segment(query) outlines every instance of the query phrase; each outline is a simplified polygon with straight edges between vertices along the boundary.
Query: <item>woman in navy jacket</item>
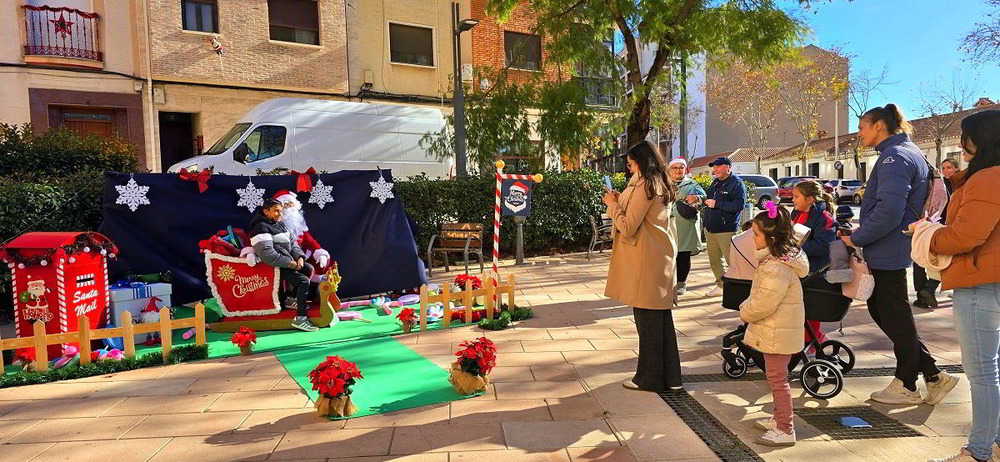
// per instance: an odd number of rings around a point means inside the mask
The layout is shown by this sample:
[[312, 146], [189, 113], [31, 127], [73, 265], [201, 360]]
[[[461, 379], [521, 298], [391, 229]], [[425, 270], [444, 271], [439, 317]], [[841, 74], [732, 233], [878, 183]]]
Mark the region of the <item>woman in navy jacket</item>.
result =
[[[794, 209], [791, 215], [793, 223], [802, 224], [810, 229], [809, 235], [802, 247], [808, 258], [809, 264], [809, 272], [814, 273], [830, 263], [829, 246], [836, 238], [835, 221], [830, 212], [833, 208], [833, 199], [831, 195], [825, 192], [818, 182], [812, 181], [802, 181], [797, 184], [793, 190], [793, 201]], [[826, 341], [826, 336], [820, 331], [821, 323], [817, 321], [807, 321], [820, 342]], [[810, 335], [806, 332], [804, 341], [811, 341]], [[821, 277], [816, 280], [821, 280], [825, 282]]]

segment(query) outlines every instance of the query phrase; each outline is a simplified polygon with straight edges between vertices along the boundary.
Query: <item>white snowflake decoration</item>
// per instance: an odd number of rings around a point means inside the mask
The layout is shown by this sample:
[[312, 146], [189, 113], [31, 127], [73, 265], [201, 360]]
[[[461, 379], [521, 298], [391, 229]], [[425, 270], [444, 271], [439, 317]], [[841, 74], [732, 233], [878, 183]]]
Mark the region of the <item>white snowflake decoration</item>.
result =
[[134, 180], [134, 176], [130, 175], [130, 179], [124, 186], [116, 185], [115, 188], [120, 196], [116, 199], [116, 204], [125, 204], [132, 212], [136, 211], [139, 205], [149, 205], [150, 202], [146, 196], [150, 188], [149, 186], [140, 185]]
[[394, 197], [392, 190], [394, 183], [385, 181], [380, 172], [378, 180], [370, 183], [372, 190], [370, 197], [379, 199], [383, 205], [386, 201], [386, 200]]
[[310, 198], [308, 199], [308, 203], [316, 204], [321, 209], [323, 209], [327, 203], [331, 203], [335, 201], [332, 197], [332, 186], [324, 185], [321, 179], [318, 179], [311, 192]]
[[243, 206], [247, 207], [252, 213], [258, 207], [262, 205], [264, 201], [263, 197], [265, 192], [263, 188], [257, 188], [250, 180], [245, 188], [238, 188], [237, 192], [240, 198], [237, 205], [238, 207]]

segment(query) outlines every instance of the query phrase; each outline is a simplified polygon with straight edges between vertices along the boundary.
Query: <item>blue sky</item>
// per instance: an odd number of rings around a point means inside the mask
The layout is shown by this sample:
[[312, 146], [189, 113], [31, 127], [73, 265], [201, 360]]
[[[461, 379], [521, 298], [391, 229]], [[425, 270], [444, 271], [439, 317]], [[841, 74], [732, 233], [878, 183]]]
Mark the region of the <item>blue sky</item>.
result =
[[[966, 55], [958, 49], [962, 38], [989, 10], [984, 0], [838, 0], [825, 3], [820, 0], [812, 10], [803, 13], [802, 17], [814, 31], [809, 42], [824, 48], [839, 47], [854, 57], [851, 63], [852, 68], [880, 70], [888, 65], [888, 79], [892, 84], [883, 86], [881, 93], [874, 94], [870, 103], [877, 105], [893, 102], [901, 106], [909, 119], [921, 116], [919, 90], [921, 83], [933, 84], [937, 80], [949, 86], [954, 74], [965, 80], [975, 81], [976, 95], [989, 97], [995, 101], [1000, 100], [1000, 64], [978, 66], [963, 61]], [[856, 121], [852, 116], [851, 127], [856, 127]]]

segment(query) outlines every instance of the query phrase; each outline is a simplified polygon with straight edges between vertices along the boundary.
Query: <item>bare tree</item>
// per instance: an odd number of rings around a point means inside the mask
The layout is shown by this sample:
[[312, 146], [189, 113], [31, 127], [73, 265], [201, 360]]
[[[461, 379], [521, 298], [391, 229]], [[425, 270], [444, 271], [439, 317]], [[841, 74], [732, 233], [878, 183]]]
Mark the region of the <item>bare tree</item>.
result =
[[[880, 71], [869, 69], [860, 70], [852, 74], [847, 85], [847, 101], [849, 110], [858, 120], [868, 110], [873, 107], [870, 101], [874, 93], [881, 93], [880, 87], [893, 83], [888, 81], [888, 69], [886, 65]], [[860, 164], [860, 144], [855, 143], [853, 149], [853, 159], [859, 181], [865, 181]]]
[[820, 50], [812, 56], [801, 55], [791, 58], [780, 66], [778, 79], [781, 83], [777, 89], [787, 118], [793, 123], [803, 142], [799, 157], [803, 172], [806, 171], [809, 154], [809, 142], [819, 135], [819, 122], [824, 106], [831, 101], [839, 101], [847, 90], [847, 60], [837, 51]]
[[781, 85], [778, 79], [779, 75], [773, 65], [753, 66], [737, 58], [721, 64], [716, 71], [710, 72], [705, 84], [706, 97], [710, 100], [718, 111], [723, 122], [733, 127], [744, 127], [750, 136], [752, 150], [754, 153], [757, 172], [761, 172], [761, 156], [767, 146], [768, 135], [774, 130], [779, 109], [780, 99], [778, 95], [778, 89]]
[[983, 21], [975, 24], [973, 28], [962, 40], [960, 49], [966, 53], [972, 61], [981, 64], [996, 63], [1000, 58], [1000, 0], [985, 0], [994, 10], [986, 15]]
[[943, 157], [943, 138], [960, 118], [950, 115], [960, 111], [972, 104], [978, 91], [978, 85], [976, 81], [964, 80], [957, 72], [952, 75], [951, 84], [942, 84], [940, 79], [931, 84], [922, 83], [919, 93], [923, 115], [928, 118], [930, 127], [934, 135], [936, 153], [935, 166], [940, 167]]

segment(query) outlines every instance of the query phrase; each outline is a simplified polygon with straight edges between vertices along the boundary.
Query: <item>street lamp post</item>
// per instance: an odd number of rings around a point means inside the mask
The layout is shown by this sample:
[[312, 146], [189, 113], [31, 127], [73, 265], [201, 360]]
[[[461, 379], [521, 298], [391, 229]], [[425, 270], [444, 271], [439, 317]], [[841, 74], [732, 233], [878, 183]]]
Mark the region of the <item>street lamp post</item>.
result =
[[460, 4], [456, 2], [452, 4], [453, 34], [453, 57], [455, 86], [453, 104], [455, 131], [456, 173], [459, 178], [467, 176], [467, 159], [464, 102], [464, 92], [461, 74], [461, 44], [460, 39], [461, 33], [469, 30], [476, 26], [479, 21], [474, 19], [466, 19], [459, 21], [460, 9]]

